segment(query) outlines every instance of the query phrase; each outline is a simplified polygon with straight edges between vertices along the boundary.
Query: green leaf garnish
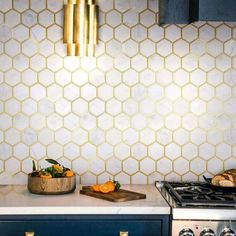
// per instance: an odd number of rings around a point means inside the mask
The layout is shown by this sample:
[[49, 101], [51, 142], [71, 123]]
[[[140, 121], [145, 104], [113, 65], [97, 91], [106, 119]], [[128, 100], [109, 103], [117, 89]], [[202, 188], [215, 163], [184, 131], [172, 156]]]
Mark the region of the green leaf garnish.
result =
[[120, 181], [114, 181], [116, 180], [113, 181], [115, 185], [115, 190], [116, 192], [120, 190], [121, 186], [122, 185], [118, 182]]
[[52, 159], [45, 159], [46, 161], [52, 164], [59, 164], [56, 160]]

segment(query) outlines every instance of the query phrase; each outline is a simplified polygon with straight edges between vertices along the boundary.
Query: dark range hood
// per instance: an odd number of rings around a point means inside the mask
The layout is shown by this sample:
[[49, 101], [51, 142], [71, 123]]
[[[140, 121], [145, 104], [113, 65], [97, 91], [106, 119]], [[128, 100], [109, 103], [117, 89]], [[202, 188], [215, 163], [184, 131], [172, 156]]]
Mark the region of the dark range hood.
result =
[[159, 0], [159, 24], [188, 24], [197, 21], [232, 21], [230, 22], [236, 21], [236, 0]]

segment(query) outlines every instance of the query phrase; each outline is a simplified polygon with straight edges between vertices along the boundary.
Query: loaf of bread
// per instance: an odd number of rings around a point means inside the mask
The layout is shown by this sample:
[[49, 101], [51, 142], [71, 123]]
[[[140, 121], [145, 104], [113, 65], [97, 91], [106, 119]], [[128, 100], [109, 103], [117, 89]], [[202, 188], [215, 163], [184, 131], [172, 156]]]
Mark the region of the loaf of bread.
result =
[[213, 177], [211, 181], [212, 185], [226, 187], [236, 187], [236, 169], [229, 169], [231, 170], [227, 170], [222, 173], [218, 174], [217, 175]]

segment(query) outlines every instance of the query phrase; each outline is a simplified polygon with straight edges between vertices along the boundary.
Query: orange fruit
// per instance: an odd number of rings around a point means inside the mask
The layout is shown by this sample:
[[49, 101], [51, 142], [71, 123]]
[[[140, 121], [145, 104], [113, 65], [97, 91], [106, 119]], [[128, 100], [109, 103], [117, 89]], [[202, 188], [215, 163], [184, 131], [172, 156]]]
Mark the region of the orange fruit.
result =
[[64, 173], [66, 177], [72, 177], [74, 174], [74, 172], [70, 170], [66, 170], [68, 171], [64, 171], [66, 172]]
[[110, 188], [110, 192], [113, 192], [115, 189], [115, 185], [108, 184], [109, 188]]
[[91, 186], [93, 187], [92, 188], [94, 192], [100, 192], [100, 185], [96, 184]]
[[110, 186], [107, 184], [103, 184], [99, 186], [99, 188], [100, 192], [105, 193], [109, 193], [110, 191]]
[[52, 175], [47, 173], [47, 174], [40, 175], [41, 178], [48, 179], [52, 178]]
[[61, 173], [63, 172], [63, 167], [59, 164], [55, 164], [52, 166], [55, 171], [56, 169], [56, 172]]
[[105, 184], [109, 186], [110, 190], [110, 192], [113, 192], [115, 189], [115, 184], [111, 181], [107, 181]]

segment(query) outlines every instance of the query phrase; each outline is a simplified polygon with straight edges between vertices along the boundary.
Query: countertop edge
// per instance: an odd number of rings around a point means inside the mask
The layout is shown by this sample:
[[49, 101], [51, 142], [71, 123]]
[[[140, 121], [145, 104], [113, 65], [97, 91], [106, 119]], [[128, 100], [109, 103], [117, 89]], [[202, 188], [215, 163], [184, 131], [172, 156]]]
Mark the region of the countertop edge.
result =
[[128, 206], [122, 207], [90, 207], [86, 206], [84, 207], [0, 207], [0, 215], [56, 215], [54, 214], [63, 215], [67, 214], [70, 215], [110, 215], [108, 214], [121, 215], [123, 214], [128, 215], [169, 215], [170, 213], [170, 208], [168, 207], [126, 207]]

